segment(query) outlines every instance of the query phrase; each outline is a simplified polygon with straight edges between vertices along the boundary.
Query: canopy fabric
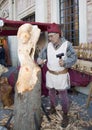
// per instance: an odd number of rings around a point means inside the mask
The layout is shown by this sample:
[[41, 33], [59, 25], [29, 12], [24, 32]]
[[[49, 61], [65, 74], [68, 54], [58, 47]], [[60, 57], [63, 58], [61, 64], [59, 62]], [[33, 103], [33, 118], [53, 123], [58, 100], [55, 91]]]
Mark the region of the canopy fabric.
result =
[[38, 25], [38, 26], [41, 30], [42, 31], [47, 31], [47, 29], [51, 24], [52, 23], [47, 23], [33, 22], [28, 22], [20, 21], [8, 20], [4, 18], [0, 18], [0, 20], [3, 20], [4, 24], [4, 26], [2, 27], [0, 27], [0, 36], [7, 36], [16, 35], [19, 27], [23, 24], [28, 23], [32, 24], [33, 25]]

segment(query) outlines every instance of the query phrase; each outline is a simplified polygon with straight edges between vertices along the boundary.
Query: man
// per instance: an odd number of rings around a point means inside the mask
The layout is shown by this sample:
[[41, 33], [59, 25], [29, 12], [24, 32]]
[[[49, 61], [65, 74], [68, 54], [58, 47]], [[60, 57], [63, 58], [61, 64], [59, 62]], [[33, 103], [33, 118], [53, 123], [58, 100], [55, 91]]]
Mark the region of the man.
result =
[[0, 39], [0, 64], [4, 65], [5, 66], [6, 66], [5, 55], [5, 49], [4, 49], [2, 41]]
[[[63, 115], [62, 127], [66, 127], [68, 124], [68, 116], [67, 116], [69, 109], [69, 101], [68, 97], [67, 90], [70, 86], [70, 79], [68, 71], [68, 67], [69, 69], [74, 63], [75, 65], [76, 59], [77, 61], [77, 56], [73, 48], [71, 43], [62, 37], [62, 33], [58, 25], [54, 23], [48, 28], [48, 38], [50, 42], [48, 44], [42, 51], [39, 56], [39, 57], [37, 61], [39, 65], [44, 64], [44, 58], [48, 57], [47, 58], [47, 66], [48, 70], [46, 74], [46, 87], [47, 87], [49, 91], [49, 95], [51, 102], [51, 113], [55, 112], [55, 105], [56, 91], [57, 91], [62, 102], [61, 103], [62, 107]], [[44, 54], [44, 57], [42, 57], [42, 54]]]

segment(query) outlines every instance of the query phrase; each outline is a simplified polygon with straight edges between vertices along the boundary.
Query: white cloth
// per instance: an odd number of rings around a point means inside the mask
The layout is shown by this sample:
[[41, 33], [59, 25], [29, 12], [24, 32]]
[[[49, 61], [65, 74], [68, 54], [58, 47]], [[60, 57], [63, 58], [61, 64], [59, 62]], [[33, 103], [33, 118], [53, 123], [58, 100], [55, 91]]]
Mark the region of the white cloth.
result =
[[[48, 60], [47, 65], [48, 69], [52, 70], [53, 71], [61, 71], [65, 69], [65, 68], [60, 66], [59, 63], [59, 58], [56, 57], [56, 55], [60, 53], [64, 53], [64, 56], [61, 58], [64, 59], [68, 56], [66, 56], [67, 46], [67, 41], [63, 44], [56, 50], [55, 49], [53, 46], [53, 44], [51, 43], [48, 44], [47, 53]], [[58, 90], [64, 90], [68, 88], [69, 88], [70, 84], [70, 79], [69, 74], [68, 72], [64, 74], [55, 75], [51, 73], [48, 71], [47, 70], [46, 77], [46, 86], [49, 88], [54, 88]]]

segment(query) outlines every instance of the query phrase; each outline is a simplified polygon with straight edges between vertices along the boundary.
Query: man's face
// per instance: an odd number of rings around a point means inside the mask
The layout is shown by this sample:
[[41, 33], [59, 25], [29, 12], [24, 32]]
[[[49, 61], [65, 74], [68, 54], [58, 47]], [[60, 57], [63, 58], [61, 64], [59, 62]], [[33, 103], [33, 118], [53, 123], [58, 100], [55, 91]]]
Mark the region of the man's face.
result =
[[57, 33], [49, 33], [48, 36], [48, 40], [54, 44], [57, 44], [59, 40], [59, 34]]

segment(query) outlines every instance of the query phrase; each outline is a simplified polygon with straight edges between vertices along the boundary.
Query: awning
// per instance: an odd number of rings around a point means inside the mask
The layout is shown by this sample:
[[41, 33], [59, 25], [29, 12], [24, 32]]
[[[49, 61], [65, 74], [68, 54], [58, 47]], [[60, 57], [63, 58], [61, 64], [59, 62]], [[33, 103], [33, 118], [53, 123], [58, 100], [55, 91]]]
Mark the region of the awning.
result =
[[47, 29], [51, 24], [52, 23], [47, 23], [33, 22], [28, 22], [20, 21], [8, 20], [4, 18], [0, 18], [0, 20], [3, 20], [4, 24], [2, 27], [0, 25], [0, 36], [5, 36], [16, 35], [19, 27], [23, 24], [28, 23], [32, 24], [33, 25], [39, 25], [37, 26], [41, 29], [42, 33], [43, 31], [47, 31]]

